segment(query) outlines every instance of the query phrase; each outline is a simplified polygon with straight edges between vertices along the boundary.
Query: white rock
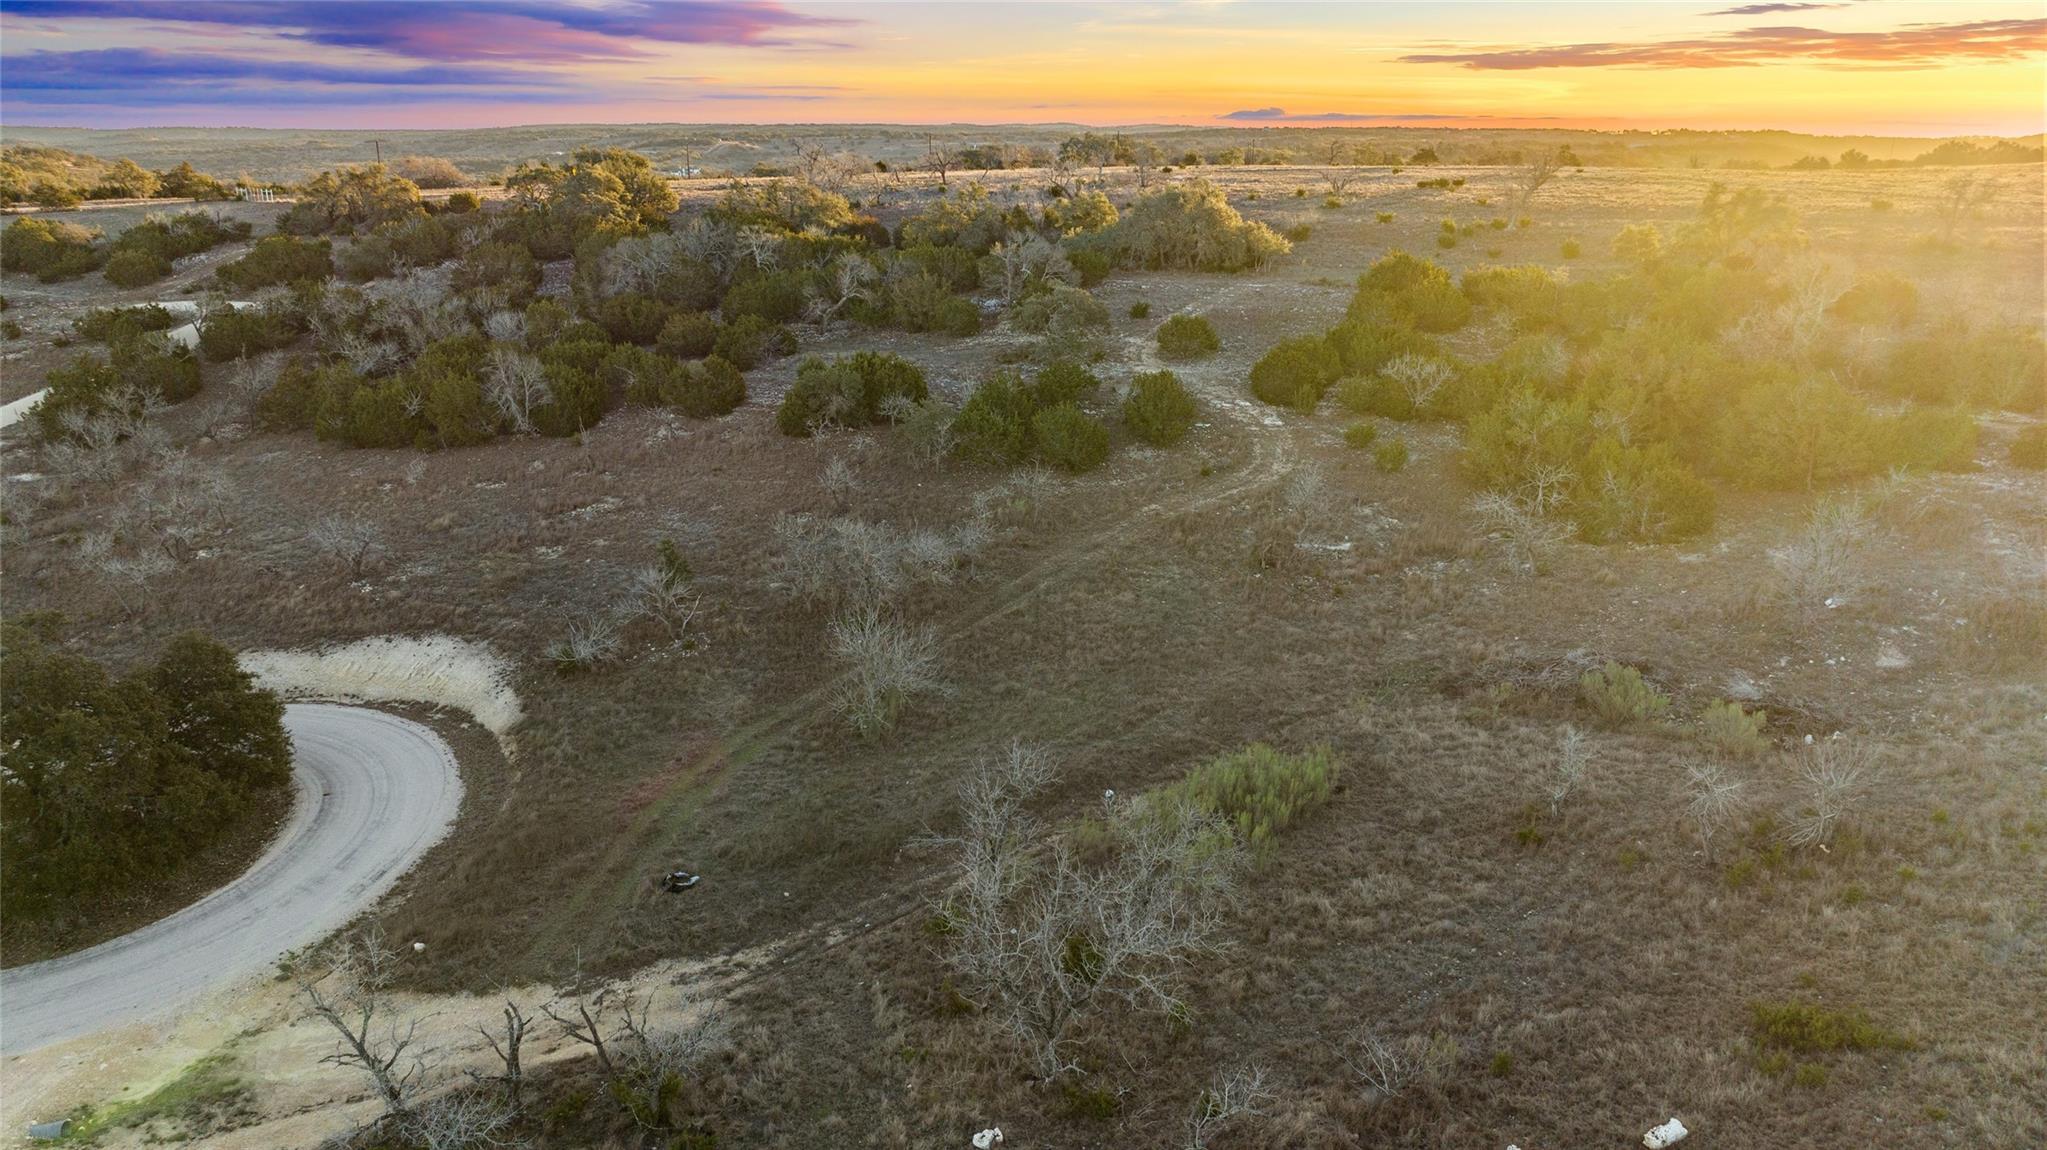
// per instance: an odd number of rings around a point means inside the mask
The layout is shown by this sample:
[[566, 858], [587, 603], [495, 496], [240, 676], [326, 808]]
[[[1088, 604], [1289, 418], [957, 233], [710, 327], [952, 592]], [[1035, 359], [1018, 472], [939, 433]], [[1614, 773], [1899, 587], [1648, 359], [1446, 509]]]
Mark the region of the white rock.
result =
[[1644, 1135], [1643, 1144], [1649, 1150], [1661, 1150], [1678, 1142], [1685, 1138], [1689, 1132], [1677, 1117], [1673, 1117], [1665, 1123], [1650, 1130]]
[[975, 1150], [988, 1150], [992, 1147], [1005, 1141], [1001, 1128], [983, 1129], [972, 1136], [971, 1142]]
[[415, 953], [422, 952], [426, 949], [426, 945], [424, 942], [416, 941], [411, 945]]

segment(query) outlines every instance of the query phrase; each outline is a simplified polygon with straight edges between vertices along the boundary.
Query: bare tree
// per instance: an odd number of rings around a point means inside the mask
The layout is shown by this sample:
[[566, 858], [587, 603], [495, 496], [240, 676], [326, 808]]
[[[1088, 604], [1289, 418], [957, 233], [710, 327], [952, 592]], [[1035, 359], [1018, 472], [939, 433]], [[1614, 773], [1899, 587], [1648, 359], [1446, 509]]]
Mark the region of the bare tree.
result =
[[[601, 997], [594, 1002], [579, 993], [575, 993], [567, 1004], [551, 1002], [542, 1005], [542, 1012], [561, 1028], [563, 1036], [574, 1042], [591, 1047], [604, 1077], [610, 1079], [616, 1077], [617, 1069], [607, 1041], [606, 1028], [603, 1021], [604, 1005]], [[632, 1007], [629, 1001], [623, 1007], [629, 1013]]]
[[685, 999], [679, 1025], [660, 1030], [648, 1026], [650, 1003], [642, 1001], [636, 1010], [629, 999], [618, 1013], [620, 1028], [612, 1042], [619, 1055], [619, 1087], [622, 1100], [638, 1125], [647, 1130], [666, 1130], [670, 1124], [668, 1112], [683, 1083], [693, 1076], [704, 1059], [729, 1044], [729, 1029], [722, 1014], [711, 1006], [694, 1006]]
[[843, 511], [846, 507], [851, 495], [859, 487], [858, 478], [843, 456], [833, 456], [819, 475], [820, 488], [836, 508]]
[[795, 165], [799, 177], [804, 183], [814, 186], [821, 186], [820, 178], [825, 167], [829, 151], [823, 142], [814, 139], [798, 140], [795, 146]]
[[1691, 763], [1687, 769], [1686, 794], [1687, 798], [1686, 815], [1709, 863], [1713, 860], [1715, 839], [1737, 820], [1742, 809], [1745, 784], [1719, 762]]
[[517, 1117], [516, 1106], [499, 1097], [468, 1092], [442, 1095], [403, 1114], [398, 1124], [404, 1138], [425, 1150], [473, 1150], [478, 1147], [497, 1147], [514, 1145], [507, 1136]]
[[1817, 846], [1825, 850], [1842, 820], [1861, 802], [1876, 779], [1865, 745], [1836, 740], [1829, 740], [1800, 748], [1800, 786], [1806, 803], [1787, 822], [1786, 839], [1794, 847]]
[[871, 606], [833, 620], [830, 629], [833, 654], [849, 667], [834, 706], [861, 736], [872, 737], [891, 729], [911, 697], [939, 689], [936, 635], [929, 627], [913, 627]]
[[701, 609], [701, 596], [687, 581], [665, 567], [650, 564], [636, 569], [631, 574], [627, 590], [629, 613], [660, 622], [672, 639], [684, 637]]
[[1455, 370], [1448, 363], [1413, 352], [1407, 352], [1394, 357], [1380, 369], [1380, 375], [1398, 386], [1415, 416], [1419, 416], [1446, 386], [1455, 379]]
[[1324, 177], [1329, 187], [1331, 195], [1340, 197], [1345, 195], [1348, 190], [1363, 173], [1353, 167], [1325, 170]]
[[992, 248], [983, 262], [984, 276], [993, 280], [1000, 291], [1005, 304], [1012, 304], [1029, 293], [1049, 283], [1077, 284], [1079, 278], [1063, 248], [1035, 232], [1012, 232]]
[[843, 252], [834, 259], [823, 282], [812, 286], [813, 297], [811, 310], [815, 321], [821, 326], [829, 326], [844, 309], [859, 301], [872, 299], [880, 273], [869, 260], [856, 252]]
[[317, 974], [311, 964], [299, 967], [295, 975], [297, 994], [310, 1016], [326, 1021], [341, 1038], [340, 1048], [322, 1059], [323, 1063], [359, 1069], [370, 1079], [388, 1114], [405, 1112], [410, 1092], [420, 1083], [425, 1067], [415, 1044], [418, 1019], [394, 1019], [389, 997], [397, 956], [387, 945], [381, 927], [374, 926], [339, 943]]
[[1242, 863], [1242, 852], [1226, 823], [1158, 796], [1132, 801], [1106, 798], [1103, 817], [1116, 852], [1107, 864], [1082, 863], [1062, 841], [1045, 861], [1032, 856], [1042, 837], [1023, 804], [1053, 773], [1041, 756], [1015, 745], [1006, 758], [983, 764], [962, 788], [963, 827], [956, 837], [929, 840], [953, 850], [960, 889], [941, 909], [953, 928], [946, 959], [970, 997], [1029, 1057], [1038, 1073], [1049, 1079], [1075, 1069], [1067, 1049], [1075, 1027], [1110, 1001], [1167, 1013], [1178, 1007], [1178, 976], [1186, 964], [1221, 947], [1221, 916]]
[[1225, 1127], [1240, 1118], [1264, 1116], [1266, 1106], [1278, 1096], [1265, 1085], [1265, 1069], [1253, 1066], [1216, 1072], [1206, 1089], [1196, 1097], [1187, 1119], [1186, 1150], [1206, 1150], [1211, 1140]]
[[493, 346], [485, 370], [483, 384], [485, 397], [516, 432], [524, 434], [533, 432], [533, 413], [554, 400], [543, 366], [538, 358], [508, 346]]
[[1560, 739], [1557, 753], [1550, 772], [1548, 788], [1549, 809], [1552, 815], [1557, 814], [1563, 803], [1584, 778], [1590, 761], [1590, 753], [1584, 734], [1568, 724]]
[[1338, 1050], [1343, 1061], [1381, 1100], [1397, 1097], [1418, 1081], [1437, 1076], [1455, 1061], [1455, 1045], [1446, 1038], [1432, 1039], [1419, 1034], [1400, 1041], [1388, 1040], [1369, 1028], [1361, 1026], [1350, 1034]]
[[1467, 507], [1480, 530], [1497, 543], [1510, 563], [1536, 573], [1546, 570], [1550, 561], [1568, 538], [1570, 529], [1566, 524], [1544, 516], [1518, 499], [1503, 492], [1486, 492], [1474, 497]]
[[927, 137], [927, 146], [923, 161], [925, 168], [937, 174], [942, 188], [948, 186], [948, 173], [958, 164], [955, 155], [950, 145], [935, 136]]
[[361, 578], [376, 560], [386, 552], [382, 530], [373, 523], [356, 515], [331, 514], [317, 521], [307, 532], [307, 540], [318, 552], [343, 564], [353, 578]]
[[1966, 172], [1951, 176], [1942, 183], [1934, 203], [1934, 214], [1940, 225], [1940, 235], [1943, 243], [1951, 242], [1963, 222], [1971, 218], [1978, 208], [1992, 200], [2000, 189], [1996, 180], [1984, 178], [1976, 172]]
[[589, 613], [568, 622], [564, 636], [550, 649], [550, 655], [559, 670], [564, 673], [587, 670], [609, 661], [617, 654], [621, 641], [619, 620], [611, 614], [602, 611]]
[[1559, 174], [1563, 166], [1562, 150], [1542, 151], [1517, 170], [1511, 181], [1510, 215], [1518, 217], [1526, 214], [1535, 195]]
[[1866, 550], [1872, 528], [1862, 508], [1854, 502], [1828, 499], [1815, 506], [1804, 529], [1787, 546], [1770, 551], [1769, 558], [1774, 572], [1776, 597], [1798, 610], [1809, 623], [1822, 609], [1834, 607], [1861, 588], [1864, 581]]
[[501, 1085], [505, 1098], [515, 1113], [522, 1108], [523, 1074], [522, 1047], [533, 1020], [516, 1001], [507, 997], [502, 1009], [504, 1022], [501, 1028], [477, 1027], [479, 1032], [503, 1067], [501, 1074], [485, 1075], [471, 1071], [472, 1077], [480, 1081], [492, 1081]]

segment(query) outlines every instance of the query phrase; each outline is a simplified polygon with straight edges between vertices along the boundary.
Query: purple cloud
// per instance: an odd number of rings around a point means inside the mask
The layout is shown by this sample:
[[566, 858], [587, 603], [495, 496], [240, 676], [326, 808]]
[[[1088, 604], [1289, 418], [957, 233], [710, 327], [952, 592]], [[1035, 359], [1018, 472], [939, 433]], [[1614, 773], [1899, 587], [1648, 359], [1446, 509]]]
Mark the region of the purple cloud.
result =
[[1834, 9], [1848, 7], [1846, 3], [1794, 3], [1777, 2], [1773, 3], [1755, 3], [1704, 13], [1709, 16], [1748, 16], [1823, 9]]
[[792, 30], [846, 26], [854, 21], [795, 13], [773, 0], [695, 0], [679, 3], [631, 0], [600, 6], [518, 0], [450, 0], [436, 4], [405, 0], [193, 0], [189, 3], [140, 5], [108, 0], [0, 0], [0, 13], [11, 19], [58, 20], [131, 20], [261, 30], [323, 46], [369, 49], [422, 60], [449, 61], [504, 59], [547, 63], [646, 56], [642, 42], [788, 47]]
[[1279, 106], [1234, 111], [1217, 115], [1215, 119], [1243, 122], [1332, 123], [1436, 122], [1493, 119], [1497, 117], [1448, 114], [1412, 113], [1404, 114], [1369, 114], [1334, 112], [1292, 115]]
[[1722, 68], [1803, 62], [1825, 62], [1864, 68], [1927, 68], [1962, 60], [1985, 61], [2021, 59], [2047, 50], [2047, 19], [2009, 19], [1946, 25], [1913, 25], [1887, 32], [1836, 32], [1800, 27], [1756, 27], [1703, 39], [1634, 43], [1591, 43], [1464, 52], [1410, 54], [1398, 58], [1399, 62], [1456, 64], [1476, 70], [1518, 70], [1571, 67]]
[[37, 105], [102, 104], [133, 102], [178, 104], [215, 103], [257, 95], [266, 103], [337, 103], [402, 95], [405, 100], [487, 97], [495, 101], [544, 102], [565, 99], [577, 91], [554, 77], [522, 69], [454, 64], [391, 68], [344, 66], [131, 48], [114, 48], [71, 52], [42, 51], [6, 57], [6, 68], [0, 72], [0, 94], [10, 102]]

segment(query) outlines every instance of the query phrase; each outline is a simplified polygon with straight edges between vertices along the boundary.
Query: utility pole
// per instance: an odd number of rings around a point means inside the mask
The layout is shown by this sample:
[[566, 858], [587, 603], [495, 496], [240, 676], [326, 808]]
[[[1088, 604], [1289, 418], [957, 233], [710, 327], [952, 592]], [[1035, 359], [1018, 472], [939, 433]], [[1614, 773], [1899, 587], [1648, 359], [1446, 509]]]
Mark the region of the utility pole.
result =
[[373, 138], [372, 142], [375, 150], [376, 163], [381, 164], [381, 142], [380, 138]]

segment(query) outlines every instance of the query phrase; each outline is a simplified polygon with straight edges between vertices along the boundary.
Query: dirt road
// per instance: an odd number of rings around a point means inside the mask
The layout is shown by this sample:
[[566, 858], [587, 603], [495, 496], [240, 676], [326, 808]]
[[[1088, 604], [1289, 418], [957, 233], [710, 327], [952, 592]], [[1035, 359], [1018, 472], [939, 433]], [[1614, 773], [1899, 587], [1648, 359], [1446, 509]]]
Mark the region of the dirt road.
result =
[[0, 973], [0, 1050], [10, 1057], [62, 1040], [171, 1013], [204, 993], [267, 971], [281, 954], [322, 938], [378, 898], [449, 829], [460, 805], [462, 788], [452, 751], [435, 733], [416, 723], [370, 709], [324, 704], [292, 704], [284, 721], [294, 741], [297, 800], [291, 819], [269, 851], [244, 875], [190, 907], [128, 935], [68, 956]]

